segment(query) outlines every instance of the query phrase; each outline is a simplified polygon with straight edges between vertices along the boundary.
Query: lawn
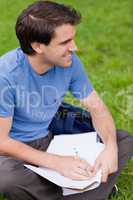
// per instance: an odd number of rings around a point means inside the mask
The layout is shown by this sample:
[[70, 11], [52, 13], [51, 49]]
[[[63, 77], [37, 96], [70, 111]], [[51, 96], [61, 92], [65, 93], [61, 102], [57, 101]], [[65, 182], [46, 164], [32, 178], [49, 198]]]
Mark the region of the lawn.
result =
[[[133, 19], [133, 1], [131, 0], [93, 0], [85, 0], [81, 1], [77, 0], [59, 0], [56, 2], [63, 2], [74, 6], [81, 12], [83, 17], [82, 22], [78, 27], [76, 41], [79, 49], [78, 53], [85, 66], [85, 68], [95, 88], [108, 106], [115, 120], [117, 128], [125, 129], [131, 134], [133, 134], [133, 125], [132, 127], [133, 119]], [[29, 4], [33, 2], [32, 0], [9, 0], [0, 0], [0, 55], [18, 46], [18, 42], [15, 35], [14, 27], [16, 18], [22, 9]], [[119, 191], [119, 196], [116, 198], [111, 199], [113, 200], [133, 200], [133, 159], [122, 173], [118, 181]], [[72, 103], [77, 104], [77, 101], [75, 100], [69, 95], [65, 99]]]

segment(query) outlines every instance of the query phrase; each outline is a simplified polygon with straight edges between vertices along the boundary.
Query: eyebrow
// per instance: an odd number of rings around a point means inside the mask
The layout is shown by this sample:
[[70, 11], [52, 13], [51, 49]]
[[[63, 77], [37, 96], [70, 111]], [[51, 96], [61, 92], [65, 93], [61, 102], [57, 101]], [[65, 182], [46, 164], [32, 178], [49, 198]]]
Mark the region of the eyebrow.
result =
[[77, 33], [76, 31], [73, 37], [63, 41], [58, 44], [64, 44], [72, 40], [76, 37]]
[[68, 39], [61, 42], [58, 44], [64, 44], [72, 40], [72, 38], [70, 39]]

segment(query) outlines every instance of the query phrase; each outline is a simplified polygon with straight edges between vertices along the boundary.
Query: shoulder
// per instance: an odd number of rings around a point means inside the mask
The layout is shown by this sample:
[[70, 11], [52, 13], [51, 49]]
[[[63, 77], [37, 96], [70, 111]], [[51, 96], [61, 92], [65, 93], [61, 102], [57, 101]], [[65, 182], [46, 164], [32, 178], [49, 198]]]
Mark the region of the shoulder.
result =
[[13, 73], [15, 73], [15, 71], [18, 71], [24, 58], [24, 55], [21, 49], [17, 48], [18, 49], [15, 49], [11, 51], [8, 52], [0, 57], [0, 73], [1, 77], [3, 77], [7, 79], [12, 76]]

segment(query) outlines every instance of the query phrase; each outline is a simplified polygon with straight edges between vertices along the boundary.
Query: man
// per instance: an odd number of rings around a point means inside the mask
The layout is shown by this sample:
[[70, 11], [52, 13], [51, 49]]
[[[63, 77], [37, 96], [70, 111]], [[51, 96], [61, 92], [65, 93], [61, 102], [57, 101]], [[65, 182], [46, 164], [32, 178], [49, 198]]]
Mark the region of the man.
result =
[[[16, 49], [8, 53], [1, 57], [0, 62], [0, 132], [0, 194], [11, 200], [58, 200], [63, 199], [74, 200], [83, 199], [90, 200], [107, 199], [115, 183], [117, 177], [129, 158], [133, 155], [133, 138], [125, 133], [117, 134], [116, 136], [116, 131], [113, 119], [107, 108], [92, 86], [85, 73], [82, 65], [79, 59], [75, 53], [76, 45], [74, 41], [76, 32], [76, 25], [80, 22], [81, 16], [75, 9], [67, 6], [49, 1], [38, 1], [24, 10], [18, 18], [16, 25], [16, 33], [20, 43], [21, 48]], [[46, 150], [52, 137], [52, 133], [49, 133], [48, 127], [60, 105], [63, 100], [65, 95], [69, 89], [75, 97], [81, 101], [81, 102], [91, 114], [94, 126], [105, 144], [105, 150], [99, 155], [93, 167], [84, 160], [70, 156], [60, 156], [47, 153]], [[24, 167], [25, 162], [55, 170], [67, 177], [77, 180], [87, 180], [86, 170], [93, 176], [100, 167], [102, 170], [102, 183], [100, 187], [94, 190], [86, 192], [82, 194], [73, 195], [63, 198], [61, 188], [42, 178]]]

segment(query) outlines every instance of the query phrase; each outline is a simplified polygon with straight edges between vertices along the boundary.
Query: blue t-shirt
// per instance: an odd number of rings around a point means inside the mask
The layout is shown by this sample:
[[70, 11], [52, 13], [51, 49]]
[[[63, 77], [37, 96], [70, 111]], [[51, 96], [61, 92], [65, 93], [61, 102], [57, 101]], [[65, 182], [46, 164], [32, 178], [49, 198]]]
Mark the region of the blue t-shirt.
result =
[[32, 67], [28, 61], [27, 55], [19, 48], [4, 55], [0, 59], [0, 117], [6, 117], [13, 116], [13, 121], [12, 126], [10, 132], [10, 137], [20, 141], [31, 141], [40, 138], [45, 137], [48, 133], [48, 127], [52, 119], [59, 107], [64, 98], [65, 95], [68, 90], [73, 94], [73, 96], [79, 99], [82, 99], [86, 97], [92, 92], [93, 88], [87, 76], [79, 59], [75, 53], [72, 57], [72, 62], [71, 66], [67, 67], [55, 66], [51, 67], [47, 72], [42, 75], [37, 74]]

